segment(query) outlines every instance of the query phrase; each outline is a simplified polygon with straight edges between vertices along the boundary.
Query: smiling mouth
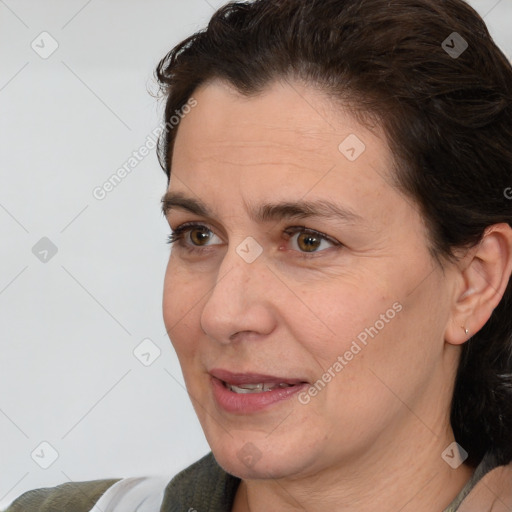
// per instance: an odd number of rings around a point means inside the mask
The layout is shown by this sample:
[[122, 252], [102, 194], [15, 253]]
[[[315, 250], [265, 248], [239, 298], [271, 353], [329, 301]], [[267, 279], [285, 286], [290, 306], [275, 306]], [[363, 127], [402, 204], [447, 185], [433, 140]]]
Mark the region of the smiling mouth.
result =
[[213, 397], [218, 407], [229, 414], [248, 415], [259, 413], [288, 400], [310, 384], [301, 379], [257, 373], [244, 373], [232, 372], [228, 370], [216, 368], [209, 371], [211, 382]]
[[267, 375], [255, 373], [234, 373], [227, 370], [219, 369], [210, 370], [210, 375], [221, 383], [223, 387], [236, 394], [248, 394], [267, 393], [272, 391], [288, 389], [289, 388], [306, 384], [305, 380], [291, 378]]
[[242, 394], [259, 393], [272, 391], [276, 389], [282, 389], [291, 387], [296, 384], [289, 384], [285, 382], [277, 383], [269, 383], [247, 384], [242, 384], [238, 385], [230, 384], [222, 380], [223, 385], [228, 389], [233, 392], [238, 394]]

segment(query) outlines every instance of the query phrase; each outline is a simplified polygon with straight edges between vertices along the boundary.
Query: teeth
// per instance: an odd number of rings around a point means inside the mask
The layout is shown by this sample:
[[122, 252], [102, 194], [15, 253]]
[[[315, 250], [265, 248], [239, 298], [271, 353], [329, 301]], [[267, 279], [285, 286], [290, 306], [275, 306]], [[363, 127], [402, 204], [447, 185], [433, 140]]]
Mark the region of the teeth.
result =
[[277, 384], [273, 383], [246, 384], [238, 386], [226, 383], [226, 386], [232, 391], [239, 394], [258, 393], [269, 391], [278, 388], [284, 388], [292, 386], [286, 383], [281, 383]]

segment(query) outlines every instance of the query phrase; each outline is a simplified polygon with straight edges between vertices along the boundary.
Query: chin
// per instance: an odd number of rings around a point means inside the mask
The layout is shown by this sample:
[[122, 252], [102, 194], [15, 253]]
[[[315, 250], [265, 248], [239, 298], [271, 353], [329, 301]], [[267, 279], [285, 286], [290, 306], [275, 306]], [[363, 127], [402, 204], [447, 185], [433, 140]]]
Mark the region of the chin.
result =
[[227, 472], [241, 479], [278, 479], [292, 476], [300, 472], [310, 465], [309, 458], [304, 452], [291, 446], [283, 449], [263, 441], [264, 447], [261, 443], [230, 438], [225, 445], [218, 443], [210, 444], [215, 458], [220, 466]]

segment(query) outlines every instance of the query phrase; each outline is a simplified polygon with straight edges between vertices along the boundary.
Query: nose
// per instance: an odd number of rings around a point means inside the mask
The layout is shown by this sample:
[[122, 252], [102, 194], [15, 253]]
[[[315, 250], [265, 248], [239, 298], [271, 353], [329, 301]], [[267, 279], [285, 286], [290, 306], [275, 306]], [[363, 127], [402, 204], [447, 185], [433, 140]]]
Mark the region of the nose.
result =
[[272, 305], [272, 293], [273, 275], [264, 262], [265, 258], [262, 254], [256, 261], [249, 263], [242, 258], [234, 249], [230, 248], [227, 252], [218, 270], [216, 282], [205, 303], [200, 318], [202, 330], [214, 341], [225, 344], [231, 343], [240, 338], [264, 336], [270, 334], [276, 326], [276, 320], [275, 311]]

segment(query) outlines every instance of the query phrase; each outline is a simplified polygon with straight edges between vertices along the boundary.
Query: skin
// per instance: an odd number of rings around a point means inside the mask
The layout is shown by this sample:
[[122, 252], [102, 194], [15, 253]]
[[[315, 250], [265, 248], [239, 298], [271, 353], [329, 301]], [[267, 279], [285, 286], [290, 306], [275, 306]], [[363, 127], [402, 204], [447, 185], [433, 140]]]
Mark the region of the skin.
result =
[[[461, 344], [483, 325], [503, 294], [512, 265], [512, 236], [505, 226], [498, 226], [479, 248], [465, 253], [459, 264], [438, 265], [431, 256], [424, 222], [416, 204], [392, 185], [393, 159], [384, 135], [377, 126], [370, 131], [339, 106], [334, 106], [319, 90], [297, 83], [273, 82], [260, 94], [247, 99], [223, 82], [214, 81], [195, 90], [196, 107], [181, 121], [174, 150], [169, 191], [203, 202], [212, 216], [197, 215], [179, 207], [169, 207], [165, 213], [172, 230], [189, 221], [205, 225], [209, 231], [191, 230], [172, 247], [165, 278], [163, 305], [164, 321], [182, 368], [187, 388], [210, 447], [222, 468], [241, 479], [233, 511], [303, 510], [386, 511], [442, 511], [457, 494], [474, 471], [464, 464], [453, 470], [440, 456], [454, 439], [448, 416]], [[208, 371], [214, 368], [282, 376], [316, 382], [350, 347], [355, 338], [397, 303], [402, 308], [305, 406], [295, 396], [256, 413], [243, 415], [224, 412], [214, 401]], [[249, 214], [263, 203], [328, 199], [362, 217], [358, 222], [322, 217], [257, 220]], [[314, 253], [307, 252], [307, 236], [283, 233], [289, 226], [302, 226], [321, 232], [343, 245], [316, 238]], [[352, 162], [337, 147], [352, 133], [365, 143], [366, 150]], [[248, 264], [235, 250], [250, 236], [263, 248], [260, 257]], [[241, 459], [250, 442], [259, 459], [249, 466]]]

